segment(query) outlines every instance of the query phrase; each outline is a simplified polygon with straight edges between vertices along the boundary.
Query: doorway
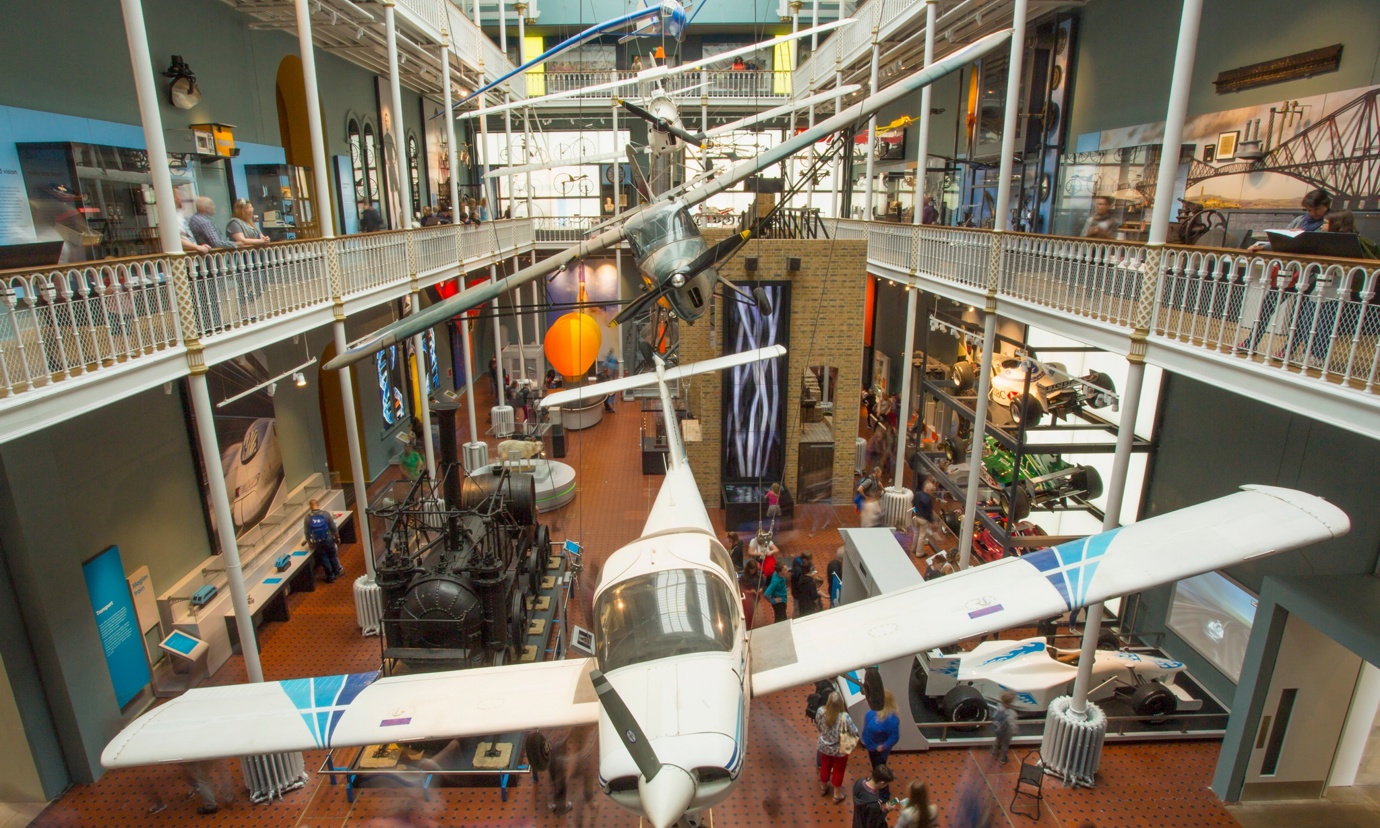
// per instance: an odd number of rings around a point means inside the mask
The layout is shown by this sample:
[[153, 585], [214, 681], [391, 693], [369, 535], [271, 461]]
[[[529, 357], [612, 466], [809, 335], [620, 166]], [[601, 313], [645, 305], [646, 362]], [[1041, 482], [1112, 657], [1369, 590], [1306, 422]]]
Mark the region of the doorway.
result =
[[1291, 612], [1287, 620], [1251, 753], [1240, 797], [1242, 802], [1277, 800], [1315, 799], [1324, 796], [1361, 672], [1362, 659]]
[[[318, 383], [319, 401], [328, 465], [332, 478], [330, 482], [333, 488], [353, 483], [347, 438], [344, 412], [341, 403], [341, 385], [337, 371], [320, 370]], [[353, 400], [360, 447], [366, 446], [363, 433], [363, 417], [357, 392]], [[319, 355], [319, 364], [324, 365], [336, 355], [336, 345], [331, 341]], [[354, 377], [357, 388], [358, 378]]]

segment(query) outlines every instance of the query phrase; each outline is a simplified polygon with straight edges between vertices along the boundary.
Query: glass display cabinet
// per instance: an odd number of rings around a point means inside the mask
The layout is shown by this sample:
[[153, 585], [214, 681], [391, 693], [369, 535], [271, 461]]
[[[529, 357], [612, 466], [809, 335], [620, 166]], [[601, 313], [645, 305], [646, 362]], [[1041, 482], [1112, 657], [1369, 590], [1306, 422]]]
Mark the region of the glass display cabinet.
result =
[[245, 166], [246, 181], [249, 191], [246, 196], [253, 204], [263, 232], [273, 241], [321, 237], [321, 233], [313, 196], [314, 181], [312, 171], [308, 168], [284, 164], [262, 164]]
[[[67, 142], [21, 143], [16, 145], [36, 233], [39, 241], [64, 241], [63, 260], [82, 261], [111, 257], [154, 255], [161, 251], [157, 234], [157, 208], [146, 150]], [[196, 184], [196, 157], [172, 152], [169, 156], [174, 187]]]

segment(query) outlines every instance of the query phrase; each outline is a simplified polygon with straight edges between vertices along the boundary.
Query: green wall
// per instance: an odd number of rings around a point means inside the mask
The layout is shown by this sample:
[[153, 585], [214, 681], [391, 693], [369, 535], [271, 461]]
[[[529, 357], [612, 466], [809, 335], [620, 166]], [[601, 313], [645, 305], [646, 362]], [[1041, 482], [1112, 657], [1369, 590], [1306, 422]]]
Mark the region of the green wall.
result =
[[[1266, 578], [1286, 579], [1303, 576], [1334, 575], [1368, 576], [1375, 573], [1380, 542], [1380, 512], [1374, 508], [1375, 474], [1380, 465], [1380, 443], [1239, 394], [1179, 376], [1166, 374], [1157, 453], [1143, 513], [1153, 516], [1231, 493], [1243, 484], [1265, 484], [1296, 488], [1325, 498], [1345, 510], [1352, 520], [1352, 531], [1342, 538], [1232, 568], [1225, 573], [1259, 595]], [[1166, 631], [1166, 646], [1173, 655], [1188, 664], [1191, 673], [1224, 701], [1231, 701], [1236, 686], [1166, 628], [1172, 585], [1144, 592], [1136, 624], [1138, 631]], [[1340, 603], [1333, 608], [1339, 615], [1352, 609]]]
[[[27, 637], [39, 675], [33, 675], [6, 655], [5, 665], [27, 725], [53, 721], [71, 781], [87, 782], [99, 775], [99, 752], [122, 724], [108, 673], [103, 668], [102, 648], [80, 565], [112, 544], [119, 546], [127, 573], [148, 564], [156, 591], [165, 589], [211, 553], [180, 397], [157, 389], [126, 398], [34, 434], [0, 445], [0, 542], [22, 620], [0, 612], [0, 642]], [[44, 789], [54, 795], [67, 784], [44, 766]], [[19, 684], [40, 680], [45, 699], [25, 696]]]
[[[1189, 116], [1372, 85], [1380, 82], [1380, 4], [1371, 0], [1230, 0], [1204, 3], [1188, 112]], [[1069, 133], [1071, 145], [1080, 135], [1101, 130], [1164, 121], [1183, 4], [1174, 0], [1093, 0], [1083, 7], [1077, 59], [1077, 86]], [[1212, 84], [1219, 72], [1338, 43], [1345, 45], [1339, 72], [1219, 96]]]

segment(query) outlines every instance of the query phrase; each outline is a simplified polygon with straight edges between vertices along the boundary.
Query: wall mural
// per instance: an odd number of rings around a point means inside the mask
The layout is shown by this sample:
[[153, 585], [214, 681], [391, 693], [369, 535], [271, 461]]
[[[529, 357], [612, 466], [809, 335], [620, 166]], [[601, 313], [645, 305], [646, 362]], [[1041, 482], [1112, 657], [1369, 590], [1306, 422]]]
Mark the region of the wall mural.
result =
[[[255, 528], [285, 498], [284, 469], [271, 389], [262, 388], [223, 406], [217, 404], [265, 382], [270, 377], [265, 354], [258, 350], [212, 366], [207, 373], [207, 381], [213, 406], [213, 418], [227, 493], [230, 501], [236, 536], [241, 538]], [[207, 511], [214, 529], [215, 514], [210, 505], [208, 490], [203, 479], [203, 495], [207, 500]], [[188, 405], [188, 418], [195, 419]]]
[[[1303, 193], [1321, 186], [1359, 209], [1374, 209], [1380, 196], [1380, 85], [1194, 116], [1185, 123], [1183, 142], [1194, 146], [1194, 160], [1189, 169], [1187, 197], [1213, 209], [1296, 209]], [[1163, 122], [1104, 131], [1098, 137], [1102, 150], [1162, 142]]]
[[[759, 480], [765, 483], [780, 482], [784, 469], [784, 437], [787, 363], [785, 359], [775, 359], [731, 369], [723, 375], [723, 477], [725, 481]], [[724, 353], [729, 354], [776, 344], [789, 345], [789, 282], [758, 282], [766, 293], [772, 309], [770, 314], [762, 315], [753, 304], [740, 302], [730, 291], [725, 293]]]
[[401, 348], [396, 345], [374, 354], [374, 359], [376, 368], [377, 384], [381, 399], [382, 415], [386, 431], [401, 422], [407, 416], [407, 408], [402, 388], [403, 378], [403, 370]]

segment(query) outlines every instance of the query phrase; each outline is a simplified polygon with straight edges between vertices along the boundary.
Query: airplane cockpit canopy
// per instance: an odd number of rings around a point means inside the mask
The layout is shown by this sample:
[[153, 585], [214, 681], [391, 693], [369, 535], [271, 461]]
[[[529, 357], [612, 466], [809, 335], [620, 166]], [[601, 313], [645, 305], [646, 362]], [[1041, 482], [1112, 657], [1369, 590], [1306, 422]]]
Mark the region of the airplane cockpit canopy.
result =
[[678, 204], [668, 203], [628, 220], [627, 236], [631, 250], [639, 262], [661, 247], [690, 238], [701, 237], [688, 211]]
[[737, 614], [733, 595], [728, 585], [707, 571], [687, 568], [659, 571], [632, 578], [600, 595], [595, 606], [595, 630], [600, 668], [605, 671], [662, 658], [704, 652], [730, 652], [734, 645]]

